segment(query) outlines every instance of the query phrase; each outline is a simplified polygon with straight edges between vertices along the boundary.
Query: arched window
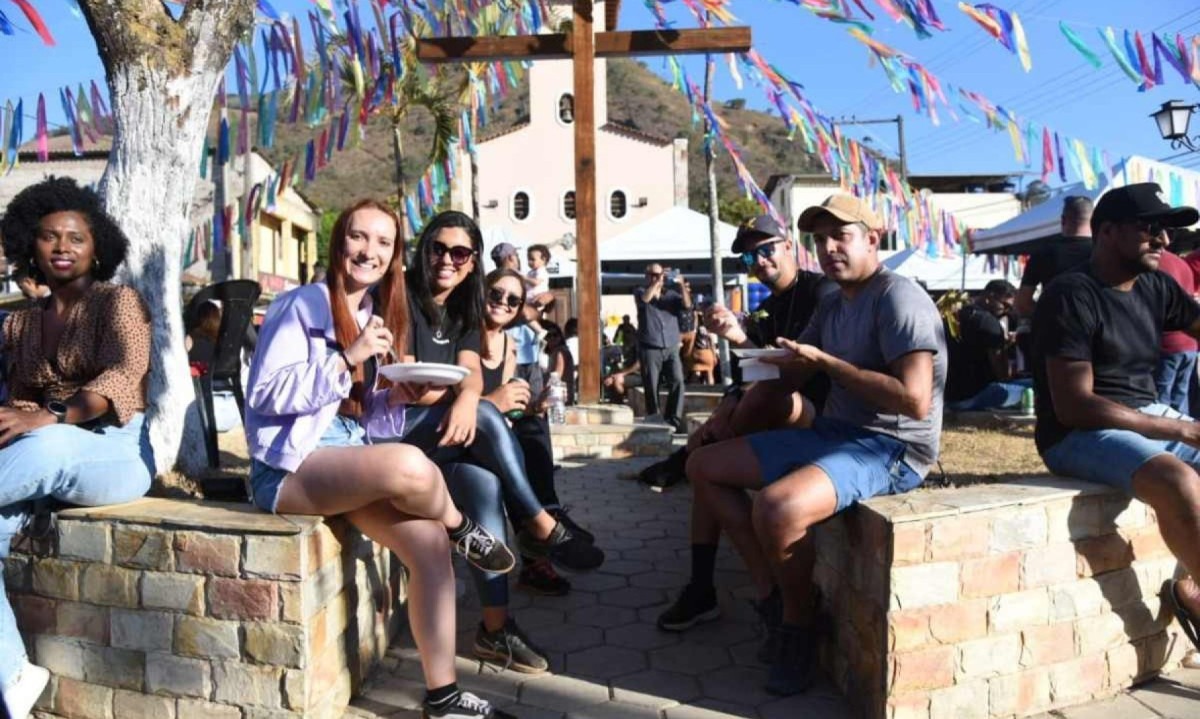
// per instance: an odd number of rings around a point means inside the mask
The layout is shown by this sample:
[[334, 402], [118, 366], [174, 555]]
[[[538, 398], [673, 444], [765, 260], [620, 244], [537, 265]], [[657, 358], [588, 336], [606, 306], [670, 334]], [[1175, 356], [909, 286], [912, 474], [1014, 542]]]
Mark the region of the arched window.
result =
[[613, 219], [621, 219], [625, 217], [627, 213], [627, 198], [625, 193], [620, 190], [616, 190], [611, 193], [609, 203], [609, 212]]
[[571, 190], [564, 194], [562, 207], [564, 217], [573, 221], [576, 217], [576, 196], [575, 191]]
[[565, 93], [560, 96], [558, 103], [558, 119], [564, 124], [572, 124], [574, 120], [574, 101], [573, 94], [569, 93]]
[[513, 218], [518, 221], [524, 221], [529, 217], [530, 211], [530, 206], [529, 195], [523, 191], [519, 191], [513, 194], [512, 200], [511, 213]]

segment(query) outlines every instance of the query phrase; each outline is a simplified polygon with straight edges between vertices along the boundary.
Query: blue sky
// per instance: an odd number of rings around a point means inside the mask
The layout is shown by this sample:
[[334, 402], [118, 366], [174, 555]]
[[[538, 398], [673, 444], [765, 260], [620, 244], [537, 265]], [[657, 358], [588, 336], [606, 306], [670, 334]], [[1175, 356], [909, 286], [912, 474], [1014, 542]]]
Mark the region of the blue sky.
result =
[[[1164, 66], [1166, 85], [1142, 93], [1119, 71], [1096, 34], [1099, 27], [1162, 32], [1200, 34], [1200, 5], [1193, 0], [1001, 0], [995, 4], [1017, 13], [1025, 25], [1032, 56], [1032, 71], [1025, 73], [1016, 59], [958, 10], [953, 0], [933, 0], [948, 30], [921, 41], [909, 28], [876, 11], [874, 37], [909, 54], [945, 82], [975, 91], [1027, 118], [1108, 151], [1113, 158], [1134, 153], [1161, 160], [1174, 154], [1159, 137], [1149, 114], [1167, 99], [1200, 102], [1200, 92]], [[755, 47], [767, 59], [804, 86], [807, 97], [820, 111], [835, 117], [877, 118], [904, 114], [910, 173], [974, 172], [999, 173], [1025, 170], [1013, 154], [1007, 134], [993, 133], [967, 120], [956, 122], [944, 116], [940, 127], [912, 111], [909, 95], [893, 93], [881, 68], [871, 66], [868, 51], [841, 26], [819, 18], [785, 0], [733, 0], [732, 9], [742, 23], [752, 26]], [[69, 0], [33, 0], [57, 40], [57, 47], [44, 47], [11, 0], [0, 0], [0, 8], [18, 28], [16, 36], [0, 35], [0, 56], [5, 67], [0, 74], [0, 102], [24, 97], [27, 114], [33, 114], [38, 91], [46, 92], [51, 122], [61, 119], [57, 88], [104, 78], [87, 25], [71, 13]], [[761, 89], [750, 84], [736, 89], [723, 61], [718, 63], [717, 96], [723, 99], [743, 96], [751, 107], [767, 108]], [[1057, 27], [1063, 19], [1105, 60], [1102, 69], [1092, 69], [1065, 41]], [[620, 25], [624, 29], [653, 27], [653, 17], [639, 0], [624, 0]], [[892, 154], [897, 146], [894, 124], [850, 131]], [[302, 13], [313, 5], [307, 0], [274, 0], [280, 12]], [[679, 2], [670, 2], [670, 15], [683, 27], [695, 24]], [[1180, 165], [1200, 168], [1200, 152], [1172, 159]], [[687, 65], [699, 80], [702, 62], [692, 58]], [[651, 58], [649, 67], [667, 74], [663, 61]], [[878, 10], [874, 0], [862, 0], [867, 9]], [[1193, 134], [1200, 133], [1200, 117], [1192, 125]], [[33, 121], [26, 119], [26, 134], [32, 135]]]

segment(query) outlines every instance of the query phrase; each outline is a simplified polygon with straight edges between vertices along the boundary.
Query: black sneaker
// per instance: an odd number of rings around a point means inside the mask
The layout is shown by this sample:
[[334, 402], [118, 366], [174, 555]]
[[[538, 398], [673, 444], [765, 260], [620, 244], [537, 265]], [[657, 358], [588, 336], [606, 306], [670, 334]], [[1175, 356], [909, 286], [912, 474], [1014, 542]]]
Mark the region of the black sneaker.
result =
[[813, 667], [815, 656], [814, 640], [811, 633], [798, 627], [781, 625], [772, 630], [774, 637], [772, 641], [775, 652], [769, 667], [766, 691], [777, 696], [788, 696], [800, 693], [806, 690], [812, 682]]
[[485, 700], [469, 692], [461, 691], [453, 700], [440, 707], [434, 708], [426, 701], [422, 707], [422, 719], [516, 719], [512, 715], [495, 709]]
[[654, 490], [660, 491], [671, 487], [686, 479], [686, 469], [687, 449], [683, 448], [673, 453], [665, 459], [650, 465], [637, 474], [638, 481]]
[[721, 612], [716, 600], [715, 587], [701, 587], [690, 582], [684, 588], [675, 603], [657, 618], [657, 627], [663, 631], [681, 632], [698, 624], [713, 621], [720, 617]]
[[570, 591], [571, 585], [569, 581], [557, 573], [550, 561], [546, 559], [536, 559], [528, 557], [523, 557], [522, 567], [517, 582], [518, 586], [539, 595], [548, 596], [564, 596]]
[[547, 558], [559, 569], [578, 572], [593, 570], [602, 565], [605, 558], [604, 553], [593, 545], [575, 536], [560, 522], [556, 522], [550, 536], [543, 540], [535, 539], [527, 530], [519, 533], [517, 543], [522, 554], [537, 558]]
[[473, 520], [468, 520], [470, 524], [468, 530], [459, 537], [451, 537], [455, 550], [474, 566], [484, 571], [503, 574], [512, 570], [515, 565], [515, 557], [505, 544]]
[[549, 663], [544, 653], [533, 644], [518, 626], [513, 618], [509, 618], [501, 629], [489, 633], [481, 623], [477, 630], [474, 646], [474, 655], [478, 658], [486, 661], [503, 662], [503, 668], [527, 674], [538, 674], [546, 672], [549, 668]]
[[549, 514], [569, 530], [572, 535], [594, 545], [595, 541], [594, 535], [577, 524], [567, 513], [567, 506], [547, 510]]

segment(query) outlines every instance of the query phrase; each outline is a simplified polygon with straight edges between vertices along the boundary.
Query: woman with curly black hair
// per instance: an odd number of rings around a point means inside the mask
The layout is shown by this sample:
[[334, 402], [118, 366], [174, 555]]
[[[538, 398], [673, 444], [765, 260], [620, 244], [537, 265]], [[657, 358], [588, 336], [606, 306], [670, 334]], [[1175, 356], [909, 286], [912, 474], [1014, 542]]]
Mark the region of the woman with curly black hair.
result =
[[[0, 413], [0, 561], [8, 555], [10, 543], [29, 517], [33, 501], [51, 498], [77, 505], [94, 506], [130, 501], [146, 493], [153, 473], [153, 460], [143, 416], [150, 351], [149, 315], [140, 296], [131, 288], [107, 283], [125, 258], [129, 240], [101, 207], [97, 195], [68, 178], [50, 178], [17, 194], [0, 224], [5, 254], [15, 267], [50, 288], [50, 295], [6, 317], [2, 329], [3, 347], [10, 360], [9, 397]], [[9, 717], [24, 719], [48, 682], [49, 672], [28, 661], [0, 576], [0, 686]]]

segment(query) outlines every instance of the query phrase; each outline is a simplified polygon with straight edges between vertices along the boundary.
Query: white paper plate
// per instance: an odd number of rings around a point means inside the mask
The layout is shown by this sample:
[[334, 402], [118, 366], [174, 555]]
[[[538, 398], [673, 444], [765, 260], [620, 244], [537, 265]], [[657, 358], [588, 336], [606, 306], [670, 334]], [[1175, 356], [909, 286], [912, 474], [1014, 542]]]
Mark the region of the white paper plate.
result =
[[469, 371], [461, 366], [448, 364], [414, 362], [416, 363], [396, 363], [380, 366], [379, 374], [393, 382], [428, 384], [435, 386], [447, 386], [457, 384], [469, 375]]
[[792, 351], [782, 348], [760, 348], [738, 349], [732, 349], [734, 355], [740, 359], [761, 358], [787, 358], [792, 356]]

